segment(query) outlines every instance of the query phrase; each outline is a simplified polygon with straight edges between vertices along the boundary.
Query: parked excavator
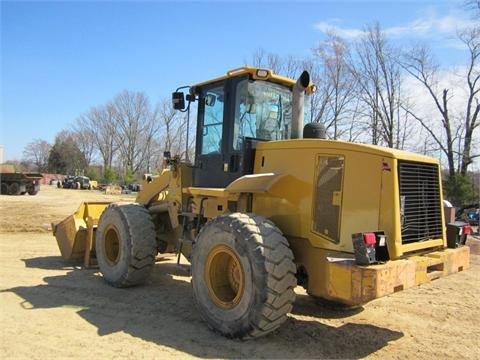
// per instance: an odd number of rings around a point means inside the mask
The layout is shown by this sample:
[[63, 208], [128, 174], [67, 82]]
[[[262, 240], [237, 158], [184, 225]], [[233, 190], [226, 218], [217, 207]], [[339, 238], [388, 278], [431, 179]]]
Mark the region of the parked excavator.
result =
[[134, 203], [82, 203], [77, 212], [53, 227], [63, 258], [83, 258], [88, 266], [94, 257], [106, 282], [115, 287], [127, 287], [144, 283], [151, 272], [158, 254], [176, 253], [189, 261], [193, 293], [200, 313], [210, 328], [229, 338], [255, 338], [272, 332], [286, 320], [295, 299], [295, 287], [302, 286], [312, 296], [348, 305], [356, 305], [469, 268], [469, 247], [447, 244], [442, 203], [442, 186], [439, 160], [428, 157], [384, 147], [326, 139], [324, 129], [318, 123], [303, 123], [310, 120], [309, 96], [315, 89], [308, 72], [303, 72], [297, 81], [276, 74], [267, 69], [241, 67], [215, 79], [178, 89], [172, 96], [174, 108], [197, 115], [195, 159], [191, 163], [165, 152], [164, 167], [158, 176], [148, 176]]

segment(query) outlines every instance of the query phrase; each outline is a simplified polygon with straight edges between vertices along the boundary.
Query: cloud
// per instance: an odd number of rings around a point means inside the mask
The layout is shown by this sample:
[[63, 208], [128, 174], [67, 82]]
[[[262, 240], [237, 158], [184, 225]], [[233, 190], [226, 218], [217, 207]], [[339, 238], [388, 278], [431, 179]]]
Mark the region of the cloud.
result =
[[[416, 19], [404, 25], [385, 27], [381, 30], [388, 36], [403, 38], [423, 37], [428, 38], [442, 36], [455, 35], [459, 27], [466, 27], [474, 24], [474, 21], [457, 15], [447, 15], [438, 17], [431, 13], [429, 16]], [[326, 21], [321, 21], [313, 25], [316, 29], [324, 33], [332, 31], [341, 37], [354, 40], [362, 37], [365, 33], [365, 28], [351, 28], [339, 26], [340, 21], [337, 19]]]
[[315, 24], [315, 28], [319, 30], [324, 33], [333, 32], [339, 36], [346, 39], [356, 39], [361, 37], [365, 34], [363, 29], [354, 29], [342, 28], [336, 25], [337, 20], [334, 20], [330, 22], [323, 21]]
[[[433, 87], [438, 98], [441, 99], [443, 89], [448, 89], [449, 100], [448, 105], [451, 118], [460, 118], [465, 115], [464, 110], [466, 106], [466, 101], [468, 94], [465, 75], [469, 69], [459, 66], [451, 69], [440, 69], [437, 74], [437, 85]], [[415, 103], [415, 112], [422, 117], [435, 119], [439, 117], [439, 111], [427, 89], [416, 79], [406, 74], [402, 83], [402, 92], [409, 95], [409, 101]]]
[[406, 36], [408, 37], [413, 36], [424, 35], [429, 36], [433, 34], [445, 35], [448, 34], [454, 34], [458, 28], [458, 24], [465, 24], [465, 19], [449, 15], [438, 18], [432, 16], [428, 18], [423, 18], [417, 19], [404, 26], [390, 27], [385, 29], [385, 32], [390, 35], [399, 37]]

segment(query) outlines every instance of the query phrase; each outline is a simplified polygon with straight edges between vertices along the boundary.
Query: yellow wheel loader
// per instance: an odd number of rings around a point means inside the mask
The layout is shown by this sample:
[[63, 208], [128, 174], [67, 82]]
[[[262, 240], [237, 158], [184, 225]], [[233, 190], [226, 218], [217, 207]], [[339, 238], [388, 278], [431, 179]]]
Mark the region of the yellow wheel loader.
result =
[[94, 255], [106, 282], [119, 288], [143, 283], [150, 274], [158, 253], [181, 253], [191, 264], [192, 288], [199, 311], [210, 328], [228, 337], [245, 339], [264, 335], [276, 329], [285, 321], [295, 299], [295, 286], [303, 286], [311, 296], [349, 305], [356, 305], [469, 268], [469, 248], [464, 246], [447, 246], [439, 162], [429, 157], [377, 146], [327, 140], [322, 126], [315, 123], [304, 124], [304, 118], [310, 116], [308, 96], [316, 89], [305, 71], [297, 81], [274, 74], [270, 70], [245, 67], [227, 72], [224, 76], [189, 87], [186, 95], [178, 90], [171, 96], [176, 110], [197, 113], [195, 160], [192, 164], [165, 153], [165, 165], [159, 176], [148, 176], [134, 203], [83, 203], [77, 212], [52, 228], [64, 258], [85, 258], [86, 265]]

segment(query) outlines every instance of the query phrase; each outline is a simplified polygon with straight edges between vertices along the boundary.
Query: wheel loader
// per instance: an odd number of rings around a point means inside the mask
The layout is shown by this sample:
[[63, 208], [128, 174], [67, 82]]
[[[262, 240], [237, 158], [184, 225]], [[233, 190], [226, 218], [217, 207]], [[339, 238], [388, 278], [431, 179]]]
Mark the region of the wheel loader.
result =
[[320, 124], [304, 122], [310, 117], [309, 96], [316, 88], [306, 71], [296, 81], [276, 74], [267, 69], [242, 67], [212, 80], [177, 89], [172, 98], [175, 110], [197, 114], [195, 160], [191, 163], [169, 153], [164, 153], [164, 167], [158, 176], [147, 176], [134, 203], [82, 203], [76, 213], [52, 227], [63, 257], [84, 259], [86, 265], [95, 257], [104, 280], [115, 288], [143, 284], [151, 272], [158, 254], [172, 253], [189, 261], [193, 294], [200, 313], [210, 328], [226, 337], [243, 339], [259, 337], [275, 330], [285, 321], [295, 299], [295, 288], [302, 285], [310, 296], [347, 305], [360, 305], [377, 298], [469, 268], [469, 248], [464, 246], [447, 246], [439, 162], [433, 158], [383, 147], [325, 139], [325, 131]]

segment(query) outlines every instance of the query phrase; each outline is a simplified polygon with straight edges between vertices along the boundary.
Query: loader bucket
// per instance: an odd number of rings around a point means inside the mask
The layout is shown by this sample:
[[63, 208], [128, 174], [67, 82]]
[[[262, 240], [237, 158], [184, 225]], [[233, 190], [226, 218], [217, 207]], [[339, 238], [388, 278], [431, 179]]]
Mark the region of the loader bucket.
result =
[[[82, 202], [76, 212], [57, 224], [52, 224], [53, 234], [56, 238], [61, 254], [64, 259], [79, 259], [84, 258], [87, 242], [88, 228], [92, 226], [92, 231], [96, 228], [100, 216], [104, 210], [111, 202]], [[91, 248], [94, 244], [90, 244]]]

